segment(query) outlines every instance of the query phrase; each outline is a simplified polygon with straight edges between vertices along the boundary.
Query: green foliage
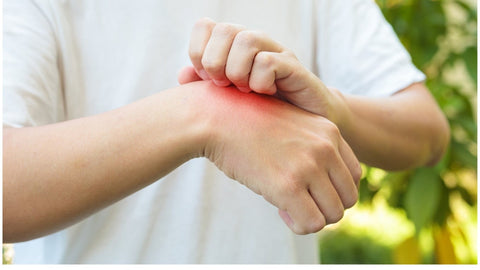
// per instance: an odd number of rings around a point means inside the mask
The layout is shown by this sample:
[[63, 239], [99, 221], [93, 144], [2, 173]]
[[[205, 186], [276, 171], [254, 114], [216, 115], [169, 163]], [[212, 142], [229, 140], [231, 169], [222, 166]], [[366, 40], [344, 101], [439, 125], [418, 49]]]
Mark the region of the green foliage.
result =
[[[462, 222], [455, 213], [457, 205], [466, 205], [476, 210], [477, 205], [477, 185], [476, 181], [477, 157], [476, 95], [477, 75], [477, 14], [475, 1], [459, 0], [377, 0], [378, 5], [410, 54], [415, 65], [427, 75], [426, 85], [431, 91], [448, 120], [451, 130], [451, 139], [450, 144], [442, 160], [434, 168], [419, 168], [415, 170], [383, 174], [379, 180], [375, 178], [371, 168], [367, 168], [365, 176], [360, 185], [360, 204], [368, 205], [380, 197], [388, 203], [391, 208], [404, 210], [411, 223], [415, 225], [415, 235], [418, 240], [420, 233], [432, 235], [432, 228], [442, 228], [446, 235], [452, 235], [449, 230], [460, 228]], [[422, 257], [436, 258], [434, 262], [442, 262], [439, 251], [431, 249], [429, 254], [421, 254]], [[465, 245], [467, 233], [459, 229]], [[357, 263], [375, 263], [377, 260], [369, 261], [358, 259]], [[432, 236], [430, 241], [450, 241], [440, 237], [436, 239]], [[351, 263], [345, 254], [344, 261], [339, 260], [335, 263]], [[328, 246], [321, 251], [334, 252]], [[444, 256], [456, 256], [443, 252]], [[346, 240], [356, 244], [355, 239]], [[476, 257], [469, 262], [476, 263]], [[346, 237], [344, 233], [338, 240]], [[369, 249], [368, 244], [364, 248]]]
[[3, 244], [2, 247], [2, 263], [5, 264], [12, 264], [13, 262], [13, 246], [10, 244]]
[[440, 202], [441, 194], [441, 180], [440, 178], [433, 169], [425, 168], [415, 171], [410, 180], [411, 182], [408, 186], [408, 188], [404, 198], [405, 200], [405, 209], [407, 213], [407, 217], [414, 222], [417, 233], [425, 226], [431, 223], [436, 214]]
[[374, 264], [385, 264], [392, 263], [392, 252], [391, 248], [375, 240], [376, 239], [366, 235], [362, 236], [350, 233], [346, 230], [340, 229], [321, 238], [322, 245], [329, 248], [322, 249], [321, 254], [321, 264], [336, 264], [334, 263], [351, 264], [365, 263]]
[[[476, 22], [477, 18], [476, 9], [472, 4], [458, 0], [448, 0], [428, 1], [424, 0], [394, 1], [383, 0], [378, 2], [386, 18], [392, 25], [404, 45], [411, 54], [413, 62], [426, 73], [428, 78], [426, 83], [447, 117], [451, 127], [451, 140], [449, 148], [442, 161], [434, 168], [430, 169], [420, 168], [409, 173], [410, 177], [400, 180], [409, 187], [397, 189], [390, 196], [399, 197], [405, 196], [405, 204], [399, 204], [397, 200], [393, 199], [392, 207], [404, 207], [408, 215], [419, 231], [433, 223], [442, 224], [451, 213], [450, 204], [446, 203], [452, 193], [460, 193], [463, 199], [470, 205], [475, 205], [476, 189], [468, 188], [462, 185], [462, 181], [458, 178], [458, 174], [464, 171], [476, 171], [472, 175], [476, 175], [477, 159], [476, 146], [477, 132], [474, 105], [476, 97], [477, 67]], [[457, 81], [448, 79], [447, 73], [452, 72], [453, 68], [466, 70], [467, 76], [459, 77]], [[448, 15], [447, 10], [454, 10], [457, 14], [455, 19], [453, 15]], [[384, 181], [391, 181], [392, 173], [385, 177]], [[449, 175], [455, 176], [452, 182], [446, 180]]]
[[419, 1], [392, 1], [385, 0], [381, 1], [377, 1], [382, 8], [384, 15], [387, 19], [391, 23], [397, 34], [405, 46], [412, 56], [413, 61], [419, 68], [423, 68], [433, 57], [437, 53], [439, 49], [437, 42], [438, 37], [446, 34], [446, 17], [440, 1], [427, 1], [423, 0]]

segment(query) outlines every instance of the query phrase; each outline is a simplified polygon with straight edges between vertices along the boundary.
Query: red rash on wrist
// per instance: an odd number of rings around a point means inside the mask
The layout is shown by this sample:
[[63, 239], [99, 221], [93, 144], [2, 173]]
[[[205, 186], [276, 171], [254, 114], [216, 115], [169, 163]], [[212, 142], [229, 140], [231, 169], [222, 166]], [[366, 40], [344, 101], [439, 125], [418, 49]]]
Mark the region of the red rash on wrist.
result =
[[216, 104], [225, 108], [229, 108], [228, 112], [238, 114], [239, 109], [245, 117], [257, 114], [257, 118], [261, 115], [264, 117], [271, 115], [277, 117], [282, 114], [284, 114], [286, 110], [300, 110], [292, 105], [269, 95], [264, 95], [253, 92], [245, 93], [241, 91], [234, 86], [224, 87], [218, 86], [210, 81], [203, 81], [191, 84], [202, 84], [202, 87], [207, 87], [206, 96], [208, 104]]
[[245, 138], [249, 136], [257, 136], [265, 130], [274, 131], [283, 133], [286, 126], [294, 129], [303, 128], [312, 124], [306, 119], [317, 118], [320, 116], [308, 112], [284, 101], [282, 101], [272, 96], [258, 94], [253, 92], [247, 93], [242, 92], [233, 86], [227, 87], [216, 86], [212, 81], [199, 81], [183, 85], [185, 87], [193, 87], [192, 92], [200, 93], [193, 98], [198, 101], [192, 106], [198, 106], [202, 113], [197, 115], [198, 121], [203, 121], [208, 124], [208, 129], [211, 134], [224, 134], [219, 137], [228, 136], [232, 131]]

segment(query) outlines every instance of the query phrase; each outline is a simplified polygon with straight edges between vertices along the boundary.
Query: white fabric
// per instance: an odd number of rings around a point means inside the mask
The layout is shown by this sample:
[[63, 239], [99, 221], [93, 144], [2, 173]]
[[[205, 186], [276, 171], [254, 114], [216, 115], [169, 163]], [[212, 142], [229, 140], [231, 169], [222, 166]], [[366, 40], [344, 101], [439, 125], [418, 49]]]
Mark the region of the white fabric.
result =
[[[208, 16], [217, 21], [240, 23], [251, 29], [259, 29], [295, 52], [299, 59], [328, 85], [347, 93], [372, 96], [387, 96], [425, 77], [416, 68], [372, 0], [259, 0], [237, 1], [230, 0], [182, 1], [178, 0], [48, 1], [5, 0], [4, 5], [4, 126], [17, 127], [42, 125], [97, 114], [116, 108], [175, 85], [178, 70], [189, 63], [187, 51], [192, 25], [201, 17]], [[277, 209], [243, 186], [228, 178], [205, 159], [197, 159], [186, 163], [161, 180], [69, 228], [42, 238], [15, 245], [15, 263], [317, 263], [318, 253], [316, 235], [296, 236], [283, 224], [277, 213]]]

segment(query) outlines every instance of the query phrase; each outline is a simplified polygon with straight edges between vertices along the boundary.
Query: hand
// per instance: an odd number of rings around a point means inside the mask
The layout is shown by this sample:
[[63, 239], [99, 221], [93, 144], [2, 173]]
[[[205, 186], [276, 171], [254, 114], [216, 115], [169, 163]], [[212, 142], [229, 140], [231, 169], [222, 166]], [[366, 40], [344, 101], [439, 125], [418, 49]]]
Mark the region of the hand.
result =
[[179, 79], [180, 84], [203, 79], [207, 80], [212, 79], [217, 86], [226, 86], [233, 84], [240, 90], [244, 92], [254, 91], [261, 94], [274, 95], [310, 112], [326, 117], [337, 125], [341, 125], [346, 117], [347, 106], [340, 92], [326, 87], [319, 78], [305, 68], [291, 51], [271, 39], [266, 35], [260, 32], [247, 30], [241, 25], [217, 23], [207, 18], [198, 21], [195, 25], [192, 32], [189, 53], [193, 66], [185, 68], [180, 72]]
[[210, 126], [203, 154], [229, 177], [236, 180], [263, 197], [268, 201], [279, 208], [280, 215], [287, 225], [297, 234], [303, 234], [317, 232], [327, 224], [336, 222], [342, 218], [344, 210], [354, 205], [358, 197], [357, 187], [361, 172], [359, 163], [349, 146], [341, 136], [337, 126], [325, 118], [305, 111], [272, 97], [250, 93], [243, 93], [232, 87], [219, 87], [209, 81], [190, 83], [189, 85], [203, 91], [201, 103], [207, 105], [200, 110], [207, 114], [201, 119]]

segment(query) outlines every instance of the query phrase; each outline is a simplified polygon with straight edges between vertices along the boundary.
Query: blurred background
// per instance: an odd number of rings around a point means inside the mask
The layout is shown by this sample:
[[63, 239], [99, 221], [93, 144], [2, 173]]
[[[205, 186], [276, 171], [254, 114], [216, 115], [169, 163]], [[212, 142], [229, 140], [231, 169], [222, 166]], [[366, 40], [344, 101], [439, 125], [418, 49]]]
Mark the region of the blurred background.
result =
[[329, 227], [320, 233], [320, 257], [322, 263], [360, 264], [365, 263], [373, 264], [380, 263], [477, 264], [477, 98], [477, 4], [475, 0], [376, 0], [386, 18], [393, 27], [402, 42], [411, 55], [414, 63], [429, 77], [426, 83], [449, 120], [451, 131], [450, 147], [442, 161], [436, 167], [391, 173], [373, 168], [363, 167], [364, 173], [360, 188], [360, 202], [352, 209], [346, 212], [344, 220], [337, 224]]
[[[449, 120], [452, 135], [449, 149], [442, 161], [436, 167], [389, 173], [378, 169], [365, 167], [360, 189], [360, 202], [352, 209], [347, 211], [342, 222], [328, 227], [319, 234], [320, 258], [322, 263], [341, 264], [377, 264], [404, 263], [477, 264], [477, 258], [477, 95], [477, 4], [475, 0], [375, 0], [411, 55], [414, 63], [428, 76], [427, 84]], [[11, 263], [14, 256], [13, 245], [3, 245], [3, 264]]]

